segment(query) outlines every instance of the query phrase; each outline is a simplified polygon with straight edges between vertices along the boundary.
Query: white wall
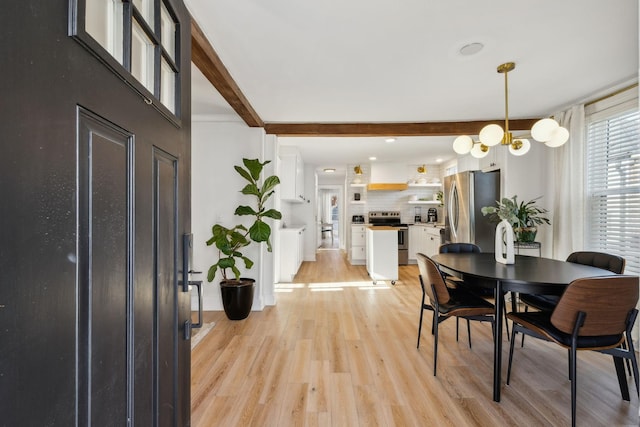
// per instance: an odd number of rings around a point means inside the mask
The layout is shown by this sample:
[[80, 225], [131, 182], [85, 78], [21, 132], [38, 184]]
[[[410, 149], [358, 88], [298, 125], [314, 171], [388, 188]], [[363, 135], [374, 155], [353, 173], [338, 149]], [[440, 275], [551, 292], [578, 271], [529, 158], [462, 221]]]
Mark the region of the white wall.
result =
[[[535, 204], [539, 207], [551, 210], [555, 196], [549, 192], [548, 181], [550, 172], [547, 159], [547, 151], [552, 149], [539, 142], [531, 140], [531, 150], [523, 156], [516, 156], [506, 153], [506, 167], [501, 169], [501, 196], [510, 198], [516, 194], [518, 202], [527, 201], [542, 196]], [[538, 227], [538, 232], [535, 240], [541, 242], [542, 257], [551, 257], [551, 250], [552, 226], [544, 224]], [[496, 147], [496, 149], [508, 150], [508, 147]], [[550, 211], [546, 216], [550, 219], [553, 218]]]
[[[274, 159], [275, 140], [266, 136], [262, 128], [251, 128], [240, 122], [192, 121], [192, 230], [194, 237], [194, 270], [203, 272], [203, 305], [205, 310], [223, 310], [218, 283], [221, 279], [219, 272], [212, 283], [208, 283], [206, 277], [209, 266], [218, 260], [217, 249], [205, 245], [211, 234], [211, 228], [215, 222], [228, 227], [238, 224], [250, 225], [246, 218], [235, 216], [234, 211], [238, 205], [251, 203], [250, 198], [240, 193], [246, 181], [236, 173], [233, 166], [242, 164], [242, 158]], [[256, 291], [254, 297], [253, 310], [260, 310], [267, 304], [272, 304], [276, 301], [273, 296], [273, 254], [267, 253], [265, 245], [252, 244], [243, 253], [256, 263], [249, 272], [241, 268], [242, 275], [256, 279]], [[264, 176], [274, 173], [275, 163], [266, 166]]]

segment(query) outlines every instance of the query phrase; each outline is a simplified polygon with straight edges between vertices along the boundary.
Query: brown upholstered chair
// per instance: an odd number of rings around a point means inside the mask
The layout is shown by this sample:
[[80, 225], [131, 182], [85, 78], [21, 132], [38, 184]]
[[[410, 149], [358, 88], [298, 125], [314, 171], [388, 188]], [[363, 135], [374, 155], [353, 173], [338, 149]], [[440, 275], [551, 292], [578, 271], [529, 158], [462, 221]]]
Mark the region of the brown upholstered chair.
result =
[[613, 356], [624, 400], [629, 400], [621, 357], [630, 360], [633, 367], [636, 391], [640, 396], [640, 388], [638, 382], [638, 367], [632, 340], [628, 340], [628, 348], [619, 348], [627, 336], [629, 336], [639, 310], [635, 308], [639, 295], [639, 277], [625, 275], [578, 279], [572, 282], [567, 288], [552, 312], [547, 311], [511, 313], [508, 316], [513, 322], [507, 379], [509, 385], [513, 356], [515, 336], [518, 332], [555, 343], [569, 350], [569, 364], [571, 384], [571, 409], [572, 425], [575, 427], [577, 378], [576, 379], [577, 350], [596, 350]]
[[[437, 370], [437, 357], [439, 324], [450, 317], [458, 317], [470, 320], [491, 322], [494, 331], [494, 321], [493, 314], [495, 309], [493, 305], [482, 298], [462, 288], [450, 289], [446, 286], [444, 277], [435, 262], [422, 253], [416, 254], [420, 273], [419, 277], [422, 290], [422, 298], [417, 346], [419, 349], [424, 309], [433, 311], [434, 359], [434, 377]], [[470, 327], [468, 327], [469, 337], [469, 344], [471, 348]]]
[[[443, 244], [439, 248], [439, 253], [482, 253], [481, 248], [476, 244], [460, 242]], [[460, 286], [465, 286], [465, 281], [454, 276], [443, 273], [448, 287], [453, 288]], [[471, 291], [485, 298], [490, 297], [495, 297], [493, 290], [488, 288], [470, 288]], [[507, 308], [504, 302], [504, 293], [503, 296], [503, 308], [505, 319], [505, 330], [507, 335], [507, 339], [509, 339], [509, 327], [507, 321], [506, 323]], [[466, 326], [469, 330], [469, 325]], [[457, 319], [456, 322], [458, 324]]]

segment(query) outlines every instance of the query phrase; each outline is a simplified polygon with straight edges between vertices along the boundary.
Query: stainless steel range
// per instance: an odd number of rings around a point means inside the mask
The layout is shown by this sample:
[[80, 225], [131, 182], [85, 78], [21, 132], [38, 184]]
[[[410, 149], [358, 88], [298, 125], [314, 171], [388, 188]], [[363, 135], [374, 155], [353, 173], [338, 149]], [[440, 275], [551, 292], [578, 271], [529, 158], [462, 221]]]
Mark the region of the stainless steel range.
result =
[[401, 223], [401, 215], [399, 211], [370, 211], [368, 215], [368, 221], [371, 226], [391, 226], [398, 229], [398, 265], [408, 265], [408, 225]]

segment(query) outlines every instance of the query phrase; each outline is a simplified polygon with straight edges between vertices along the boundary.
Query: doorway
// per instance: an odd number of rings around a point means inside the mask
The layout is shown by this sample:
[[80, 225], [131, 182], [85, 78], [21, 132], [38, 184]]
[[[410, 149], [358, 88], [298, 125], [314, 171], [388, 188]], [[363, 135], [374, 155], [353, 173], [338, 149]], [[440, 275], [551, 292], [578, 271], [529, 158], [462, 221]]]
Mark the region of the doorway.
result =
[[317, 216], [318, 244], [318, 250], [338, 250], [344, 246], [343, 237], [343, 221], [344, 209], [343, 192], [341, 186], [321, 185], [318, 188]]

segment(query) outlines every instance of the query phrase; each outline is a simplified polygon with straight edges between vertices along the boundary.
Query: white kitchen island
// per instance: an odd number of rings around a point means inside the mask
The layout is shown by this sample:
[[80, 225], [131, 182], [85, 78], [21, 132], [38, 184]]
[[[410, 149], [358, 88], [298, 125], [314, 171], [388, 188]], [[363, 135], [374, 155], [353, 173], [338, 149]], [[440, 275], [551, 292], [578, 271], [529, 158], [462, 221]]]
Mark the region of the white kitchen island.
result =
[[374, 284], [379, 280], [390, 280], [393, 286], [398, 278], [398, 229], [390, 226], [368, 226], [366, 233], [366, 268]]

